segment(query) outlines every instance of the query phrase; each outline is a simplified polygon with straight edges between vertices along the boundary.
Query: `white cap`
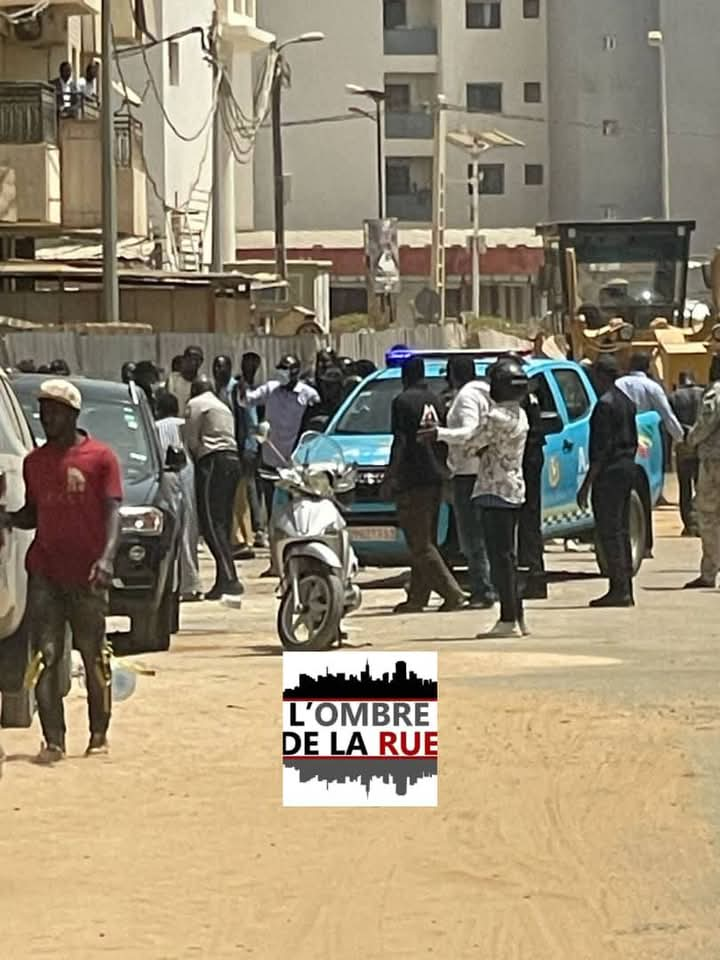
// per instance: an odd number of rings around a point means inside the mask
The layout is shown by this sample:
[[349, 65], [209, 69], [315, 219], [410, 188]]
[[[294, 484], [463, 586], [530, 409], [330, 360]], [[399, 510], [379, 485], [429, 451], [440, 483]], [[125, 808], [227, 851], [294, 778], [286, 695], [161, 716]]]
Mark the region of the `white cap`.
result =
[[73, 384], [66, 380], [62, 379], [51, 379], [44, 381], [41, 385], [39, 395], [40, 400], [50, 400], [64, 404], [77, 411], [81, 411], [82, 400], [81, 393]]

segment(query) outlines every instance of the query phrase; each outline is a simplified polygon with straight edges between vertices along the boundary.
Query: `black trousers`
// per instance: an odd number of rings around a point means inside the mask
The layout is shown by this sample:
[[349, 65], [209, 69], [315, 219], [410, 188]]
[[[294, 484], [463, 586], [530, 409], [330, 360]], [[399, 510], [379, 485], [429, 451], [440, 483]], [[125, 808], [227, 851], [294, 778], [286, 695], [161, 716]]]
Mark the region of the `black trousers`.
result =
[[541, 451], [526, 458], [523, 468], [526, 491], [526, 500], [520, 511], [518, 531], [518, 560], [520, 568], [527, 572], [528, 580], [544, 580], [545, 571], [544, 564], [544, 546], [542, 534], [542, 472], [544, 461], [544, 455]]
[[694, 514], [694, 498], [699, 472], [699, 460], [695, 457], [683, 457], [678, 455], [677, 459], [676, 468], [679, 490], [679, 508], [684, 527], [687, 531], [697, 531], [697, 520]]
[[596, 479], [592, 491], [592, 505], [598, 536], [604, 553], [611, 590], [623, 592], [630, 591], [633, 576], [629, 526], [630, 506], [630, 497], [633, 485], [635, 470], [634, 460], [624, 459], [605, 469]]
[[222, 451], [203, 456], [196, 464], [196, 480], [199, 524], [201, 532], [216, 564], [216, 577], [214, 587], [220, 589], [237, 583], [238, 579], [232, 556], [232, 532], [234, 500], [241, 473], [241, 465], [237, 454], [230, 451]]
[[500, 620], [504, 622], [520, 622], [523, 618], [523, 607], [518, 588], [516, 543], [520, 508], [502, 507], [485, 507], [484, 512], [485, 532], [492, 579], [500, 600]]
[[43, 668], [36, 686], [36, 696], [40, 721], [46, 743], [64, 749], [66, 728], [64, 714], [62, 680], [62, 670], [65, 647], [66, 623], [72, 628], [73, 646], [80, 652], [83, 662], [88, 704], [90, 733], [101, 737], [107, 733], [111, 715], [111, 677], [110, 656], [106, 641], [105, 622], [108, 600], [107, 591], [95, 590], [89, 586], [75, 587], [63, 586], [37, 574], [32, 574], [29, 579], [28, 598], [28, 612], [33, 649], [42, 654]]
[[451, 602], [462, 597], [462, 590], [437, 549], [437, 521], [442, 495], [441, 485], [426, 485], [397, 493], [396, 498], [398, 524], [404, 534], [411, 557], [411, 573], [408, 602], [422, 607], [427, 605], [432, 590], [446, 600]]

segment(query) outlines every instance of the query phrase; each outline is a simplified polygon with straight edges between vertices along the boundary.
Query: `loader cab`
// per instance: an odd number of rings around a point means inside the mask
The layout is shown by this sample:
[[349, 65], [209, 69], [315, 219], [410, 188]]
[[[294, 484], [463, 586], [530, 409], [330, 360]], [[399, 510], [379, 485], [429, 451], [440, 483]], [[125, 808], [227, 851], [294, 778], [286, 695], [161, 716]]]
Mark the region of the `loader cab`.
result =
[[633, 221], [568, 222], [538, 225], [537, 232], [543, 239], [545, 259], [541, 282], [547, 296], [554, 333], [565, 334], [570, 343], [573, 359], [593, 358], [593, 334], [608, 333], [624, 344], [643, 339], [652, 326], [683, 327], [685, 323], [685, 307], [690, 241], [695, 225], [694, 221]]

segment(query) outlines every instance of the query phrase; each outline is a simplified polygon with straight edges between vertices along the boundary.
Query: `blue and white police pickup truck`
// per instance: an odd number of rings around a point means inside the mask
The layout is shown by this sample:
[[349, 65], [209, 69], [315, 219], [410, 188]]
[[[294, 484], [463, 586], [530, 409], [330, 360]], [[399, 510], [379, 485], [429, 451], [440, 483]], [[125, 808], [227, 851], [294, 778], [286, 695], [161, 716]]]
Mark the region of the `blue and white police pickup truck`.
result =
[[[381, 499], [380, 487], [389, 462], [392, 437], [390, 430], [392, 400], [401, 390], [401, 364], [410, 354], [424, 357], [428, 385], [439, 394], [448, 387], [446, 375], [448, 357], [457, 351], [439, 351], [396, 349], [386, 354], [387, 367], [374, 373], [354, 390], [325, 429], [341, 447], [346, 461], [358, 465], [358, 479], [354, 502], [345, 514], [360, 563], [376, 566], [398, 566], [407, 562], [407, 549], [402, 532], [398, 529], [394, 504]], [[526, 370], [542, 409], [546, 440], [542, 488], [543, 533], [546, 539], [561, 538], [593, 539], [594, 520], [590, 509], [581, 510], [575, 500], [588, 466], [589, 421], [597, 397], [583, 366], [569, 361], [526, 357]], [[663, 480], [663, 456], [658, 414], [649, 412], [638, 415], [638, 444], [636, 481], [631, 504], [631, 536], [634, 567], [638, 569], [647, 550], [651, 510], [661, 495]], [[439, 517], [438, 542], [446, 556], [453, 562], [459, 555], [450, 504], [443, 504]], [[501, 352], [465, 350], [475, 359], [476, 371], [480, 377]]]

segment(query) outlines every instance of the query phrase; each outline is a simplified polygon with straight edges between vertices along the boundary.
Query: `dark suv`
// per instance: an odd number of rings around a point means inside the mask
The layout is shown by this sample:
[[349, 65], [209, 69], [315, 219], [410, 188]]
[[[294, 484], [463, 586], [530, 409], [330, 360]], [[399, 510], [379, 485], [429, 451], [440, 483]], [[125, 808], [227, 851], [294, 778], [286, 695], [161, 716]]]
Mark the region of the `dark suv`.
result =
[[[115, 652], [125, 653], [168, 649], [171, 635], [179, 630], [179, 549], [182, 520], [182, 500], [176, 474], [186, 461], [181, 451], [161, 451], [151, 411], [144, 393], [135, 386], [74, 377], [72, 381], [80, 391], [83, 403], [78, 426], [112, 448], [118, 457], [123, 472], [124, 498], [120, 511], [121, 537], [110, 595], [110, 615], [130, 617], [131, 633], [113, 636]], [[11, 383], [25, 412], [37, 442], [45, 442], [38, 409], [37, 396], [40, 385], [47, 377], [36, 375], [16, 375]]]

